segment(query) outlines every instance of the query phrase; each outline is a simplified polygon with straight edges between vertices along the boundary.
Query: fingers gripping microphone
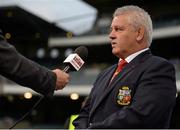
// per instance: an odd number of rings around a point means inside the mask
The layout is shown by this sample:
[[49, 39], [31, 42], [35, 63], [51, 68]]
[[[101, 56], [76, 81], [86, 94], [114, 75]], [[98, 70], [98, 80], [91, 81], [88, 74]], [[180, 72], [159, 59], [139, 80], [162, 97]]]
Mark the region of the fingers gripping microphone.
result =
[[85, 62], [83, 61], [87, 58], [88, 54], [88, 51], [86, 47], [85, 46], [81, 46], [77, 48], [76, 48], [73, 54], [71, 54], [65, 59], [63, 63], [66, 65], [64, 69], [62, 70], [65, 72], [73, 71], [77, 71], [82, 67]]

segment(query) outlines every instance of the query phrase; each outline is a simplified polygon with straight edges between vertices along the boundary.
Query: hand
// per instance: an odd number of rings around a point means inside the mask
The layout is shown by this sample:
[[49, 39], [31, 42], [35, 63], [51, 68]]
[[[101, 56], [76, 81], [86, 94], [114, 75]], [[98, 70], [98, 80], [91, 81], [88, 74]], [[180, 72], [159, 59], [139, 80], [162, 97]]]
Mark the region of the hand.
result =
[[60, 90], [64, 88], [69, 82], [69, 74], [66, 73], [59, 69], [56, 69], [52, 71], [56, 74], [57, 77], [56, 82], [56, 86], [55, 90]]

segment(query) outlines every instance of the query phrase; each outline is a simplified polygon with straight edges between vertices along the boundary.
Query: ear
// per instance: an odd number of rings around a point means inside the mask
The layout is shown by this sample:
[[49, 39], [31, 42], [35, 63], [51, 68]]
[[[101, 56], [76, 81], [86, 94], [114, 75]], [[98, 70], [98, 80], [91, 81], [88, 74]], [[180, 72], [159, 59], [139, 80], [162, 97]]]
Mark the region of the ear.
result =
[[137, 35], [136, 39], [137, 41], [141, 41], [144, 37], [145, 32], [145, 28], [143, 27], [139, 27], [139, 29], [137, 31]]

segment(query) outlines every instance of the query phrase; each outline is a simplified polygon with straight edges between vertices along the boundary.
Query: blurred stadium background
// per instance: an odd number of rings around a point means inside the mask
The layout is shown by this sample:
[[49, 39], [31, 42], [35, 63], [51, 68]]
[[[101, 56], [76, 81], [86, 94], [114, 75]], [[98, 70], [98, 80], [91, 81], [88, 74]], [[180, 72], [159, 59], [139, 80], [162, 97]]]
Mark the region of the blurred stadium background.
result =
[[[150, 0], [0, 0], [0, 26], [7, 40], [16, 47], [20, 53], [38, 63], [51, 69], [58, 67], [62, 68], [62, 61], [76, 48], [81, 45], [85, 45], [89, 51], [89, 55], [85, 65], [79, 72], [70, 72], [71, 80], [68, 86], [64, 90], [56, 92], [53, 98], [45, 98], [38, 107], [33, 110], [23, 121], [18, 124], [15, 128], [42, 128], [46, 129], [51, 128], [65, 128], [65, 123], [69, 116], [73, 114], [78, 114], [83, 100], [87, 97], [98, 74], [105, 68], [118, 61], [111, 53], [111, 47], [109, 43], [108, 36], [109, 28], [114, 10], [118, 7], [130, 4], [138, 5], [148, 11], [152, 18], [154, 31], [153, 34], [153, 41], [151, 47], [153, 54], [163, 57], [173, 63], [176, 69], [177, 87], [179, 94], [180, 88], [180, 7], [180, 0], [158, 0], [154, 1]], [[27, 88], [21, 87], [1, 76], [0, 79], [0, 128], [8, 128], [34, 105], [41, 96]], [[171, 128], [180, 128], [180, 124], [178, 123], [180, 120], [180, 99], [177, 95], [177, 103], [172, 117]]]

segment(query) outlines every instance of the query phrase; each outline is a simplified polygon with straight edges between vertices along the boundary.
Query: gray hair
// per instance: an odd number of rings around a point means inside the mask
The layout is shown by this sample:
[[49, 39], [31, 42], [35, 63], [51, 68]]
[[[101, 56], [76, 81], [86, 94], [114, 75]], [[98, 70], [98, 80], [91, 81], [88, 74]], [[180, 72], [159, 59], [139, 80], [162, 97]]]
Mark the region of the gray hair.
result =
[[145, 29], [145, 39], [146, 41], [149, 45], [150, 47], [152, 40], [152, 35], [153, 31], [152, 22], [150, 15], [143, 9], [137, 6], [131, 5], [127, 6], [124, 6], [116, 9], [113, 15], [113, 17], [115, 17], [120, 15], [132, 13], [133, 14], [132, 17], [130, 17], [129, 21], [131, 22], [129, 23], [133, 25], [135, 29], [138, 29], [138, 27], [143, 26]]

